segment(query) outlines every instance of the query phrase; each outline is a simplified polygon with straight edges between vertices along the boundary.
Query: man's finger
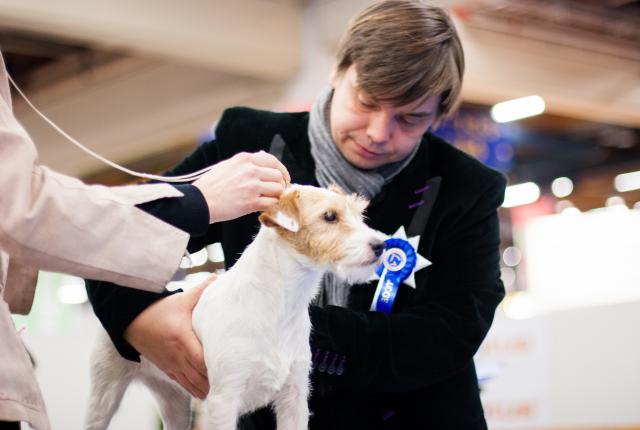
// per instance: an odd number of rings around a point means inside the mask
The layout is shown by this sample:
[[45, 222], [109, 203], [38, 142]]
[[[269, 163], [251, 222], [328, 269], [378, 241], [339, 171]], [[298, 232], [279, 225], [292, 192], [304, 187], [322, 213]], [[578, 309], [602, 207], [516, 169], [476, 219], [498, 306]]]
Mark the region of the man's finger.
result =
[[212, 282], [216, 279], [216, 275], [214, 274], [201, 283], [183, 293], [186, 300], [187, 301], [182, 303], [189, 303], [192, 310], [197, 303], [205, 288]]
[[279, 198], [284, 190], [284, 186], [282, 183], [268, 182], [261, 182], [258, 187], [258, 190], [261, 196], [271, 197], [275, 198]]
[[276, 168], [270, 167], [259, 167], [256, 172], [257, 176], [261, 181], [266, 182], [272, 182], [281, 184], [284, 186], [286, 186], [285, 182], [286, 180], [281, 171]]
[[258, 151], [260, 152], [255, 153], [253, 159], [256, 164], [265, 167], [278, 168], [276, 169], [280, 170], [287, 184], [289, 184], [291, 180], [289, 173], [284, 165], [273, 155], [263, 151]]
[[186, 352], [185, 350], [187, 362], [204, 378], [207, 379], [208, 375], [206, 365], [204, 358], [204, 352], [202, 346], [194, 333], [190, 338], [185, 344]]
[[176, 375], [176, 379], [179, 384], [193, 396], [202, 399], [207, 396], [203, 393], [186, 378], [184, 374], [180, 373]]
[[258, 198], [257, 209], [258, 211], [262, 211], [266, 209], [272, 205], [278, 202], [277, 198], [262, 196]]
[[191, 367], [186, 367], [184, 374], [191, 384], [202, 396], [200, 397], [206, 397], [209, 390], [209, 383], [206, 377], [203, 377], [195, 368]]

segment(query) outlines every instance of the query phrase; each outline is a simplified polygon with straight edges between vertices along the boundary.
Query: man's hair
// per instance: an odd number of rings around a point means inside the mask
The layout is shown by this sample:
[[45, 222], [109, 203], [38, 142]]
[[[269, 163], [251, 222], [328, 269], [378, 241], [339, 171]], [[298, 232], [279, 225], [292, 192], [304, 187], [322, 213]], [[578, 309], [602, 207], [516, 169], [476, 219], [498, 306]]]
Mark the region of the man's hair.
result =
[[385, 0], [370, 5], [351, 21], [339, 45], [337, 55], [337, 73], [344, 73], [353, 63], [356, 69], [358, 86], [377, 102], [400, 106], [437, 95], [441, 97], [436, 116], [437, 122], [449, 115], [456, 107], [461, 88], [464, 69], [464, 55], [457, 32], [449, 15], [441, 8], [427, 5], [417, 0]]

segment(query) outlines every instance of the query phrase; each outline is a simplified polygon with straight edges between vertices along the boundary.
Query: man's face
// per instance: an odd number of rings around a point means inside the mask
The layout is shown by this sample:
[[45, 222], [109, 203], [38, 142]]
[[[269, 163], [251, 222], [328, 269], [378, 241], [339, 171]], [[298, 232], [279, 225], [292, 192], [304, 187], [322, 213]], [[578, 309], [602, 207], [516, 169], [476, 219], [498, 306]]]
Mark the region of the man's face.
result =
[[351, 65], [346, 71], [331, 78], [331, 84], [334, 90], [330, 113], [331, 129], [333, 139], [341, 153], [351, 164], [362, 169], [371, 169], [402, 160], [408, 156], [419, 143], [422, 136], [435, 120], [439, 100], [439, 96], [401, 106], [396, 106], [375, 103], [357, 84], [357, 75], [355, 66]]

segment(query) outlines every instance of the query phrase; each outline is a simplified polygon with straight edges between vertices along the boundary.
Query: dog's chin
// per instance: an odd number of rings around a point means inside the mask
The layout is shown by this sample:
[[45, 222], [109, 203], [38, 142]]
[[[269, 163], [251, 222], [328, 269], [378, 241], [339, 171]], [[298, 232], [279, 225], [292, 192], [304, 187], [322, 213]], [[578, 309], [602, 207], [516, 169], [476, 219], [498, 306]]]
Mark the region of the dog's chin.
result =
[[352, 284], [363, 283], [369, 281], [374, 273], [379, 261], [376, 258], [376, 260], [360, 264], [339, 265], [334, 272], [338, 277], [346, 281], [347, 283]]

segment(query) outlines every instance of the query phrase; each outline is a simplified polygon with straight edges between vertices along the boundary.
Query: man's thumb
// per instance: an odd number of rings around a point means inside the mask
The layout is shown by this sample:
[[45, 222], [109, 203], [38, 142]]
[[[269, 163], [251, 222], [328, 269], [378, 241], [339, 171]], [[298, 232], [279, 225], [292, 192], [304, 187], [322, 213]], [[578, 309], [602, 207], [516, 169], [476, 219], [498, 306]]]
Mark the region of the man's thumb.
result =
[[201, 295], [206, 288], [217, 279], [217, 274], [212, 273], [207, 279], [198, 285], [194, 287], [188, 291], [189, 297], [195, 306]]

